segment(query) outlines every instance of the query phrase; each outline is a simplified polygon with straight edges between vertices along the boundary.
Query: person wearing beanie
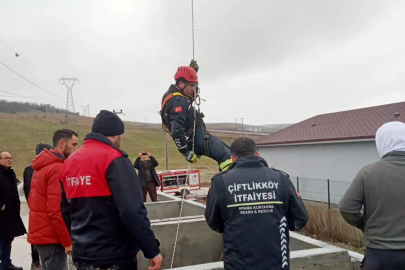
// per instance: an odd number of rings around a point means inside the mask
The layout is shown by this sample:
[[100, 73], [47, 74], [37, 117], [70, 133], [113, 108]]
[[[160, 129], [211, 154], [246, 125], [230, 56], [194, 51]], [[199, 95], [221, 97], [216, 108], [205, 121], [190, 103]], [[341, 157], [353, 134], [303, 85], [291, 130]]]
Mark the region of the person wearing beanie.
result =
[[[31, 188], [31, 183], [34, 170], [30, 164], [24, 169], [23, 176], [23, 187], [25, 198], [28, 203], [28, 199]], [[31, 245], [31, 255], [32, 259], [31, 270], [40, 269], [41, 269], [39, 254], [34, 245]], [[53, 147], [49, 144], [43, 143], [39, 143], [36, 147], [36, 156], [40, 154], [44, 149], [51, 150]]]
[[73, 246], [72, 258], [78, 270], [91, 269], [137, 269], [137, 261], [136, 254], [141, 250], [146, 258], [151, 259], [151, 270], [160, 269], [163, 259], [155, 235], [151, 229], [146, 209], [143, 203], [142, 189], [137, 175], [127, 154], [120, 149], [123, 134], [125, 130], [124, 124], [118, 116], [111, 112], [102, 109], [94, 120], [91, 133], [86, 136], [82, 147], [64, 163], [60, 175], [62, 186], [62, 199], [61, 208], [63, 218], [72, 238]]

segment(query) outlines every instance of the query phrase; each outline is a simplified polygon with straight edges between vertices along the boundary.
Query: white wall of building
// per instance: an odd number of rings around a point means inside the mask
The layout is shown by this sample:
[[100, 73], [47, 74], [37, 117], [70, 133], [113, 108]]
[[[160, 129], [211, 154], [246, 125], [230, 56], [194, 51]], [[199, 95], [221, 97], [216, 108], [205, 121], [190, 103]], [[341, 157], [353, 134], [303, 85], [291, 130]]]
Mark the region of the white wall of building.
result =
[[269, 166], [284, 171], [289, 174], [291, 179], [295, 185], [297, 185], [297, 175], [300, 179], [299, 184], [300, 193], [303, 198], [318, 201], [328, 201], [328, 194], [327, 179], [330, 179], [330, 194], [332, 203], [338, 203], [341, 197], [347, 189], [357, 172], [364, 166], [380, 159], [374, 141], [357, 141], [353, 142], [325, 143], [310, 144], [269, 146], [259, 146], [260, 155], [267, 161]]

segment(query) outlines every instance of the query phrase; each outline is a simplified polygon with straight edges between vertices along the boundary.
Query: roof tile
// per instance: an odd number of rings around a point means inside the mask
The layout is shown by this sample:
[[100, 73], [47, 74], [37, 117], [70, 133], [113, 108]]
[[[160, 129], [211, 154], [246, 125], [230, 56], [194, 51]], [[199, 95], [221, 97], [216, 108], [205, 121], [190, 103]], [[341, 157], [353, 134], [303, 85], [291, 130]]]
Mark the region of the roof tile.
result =
[[[257, 145], [266, 145], [311, 142], [322, 141], [345, 140], [373, 138], [378, 128], [386, 122], [395, 121], [405, 122], [405, 102], [384, 105], [359, 109], [319, 115], [308, 119], [267, 136], [264, 136], [256, 140]], [[399, 116], [393, 115], [399, 111]]]

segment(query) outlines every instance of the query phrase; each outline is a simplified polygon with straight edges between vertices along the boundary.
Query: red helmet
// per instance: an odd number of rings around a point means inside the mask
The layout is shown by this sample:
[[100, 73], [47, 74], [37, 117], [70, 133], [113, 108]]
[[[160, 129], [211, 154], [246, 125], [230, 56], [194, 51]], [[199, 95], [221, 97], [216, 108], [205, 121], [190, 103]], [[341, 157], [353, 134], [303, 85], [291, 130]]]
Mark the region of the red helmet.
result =
[[190, 82], [198, 83], [198, 77], [196, 71], [192, 68], [188, 66], [183, 66], [179, 67], [174, 77], [175, 80], [177, 80], [180, 78], [182, 78], [187, 81]]

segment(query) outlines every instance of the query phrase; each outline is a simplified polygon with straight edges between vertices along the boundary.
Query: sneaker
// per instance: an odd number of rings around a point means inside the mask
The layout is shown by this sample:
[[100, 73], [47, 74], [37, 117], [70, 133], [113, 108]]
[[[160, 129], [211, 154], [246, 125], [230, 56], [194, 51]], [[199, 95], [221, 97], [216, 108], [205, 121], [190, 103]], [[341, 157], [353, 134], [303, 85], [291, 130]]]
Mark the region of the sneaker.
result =
[[31, 268], [29, 269], [34, 270], [42, 270], [42, 268], [39, 262], [35, 262], [31, 264]]
[[23, 268], [22, 267], [18, 267], [11, 264], [12, 265], [8, 265], [10, 266], [4, 268], [4, 270], [23, 270]]

